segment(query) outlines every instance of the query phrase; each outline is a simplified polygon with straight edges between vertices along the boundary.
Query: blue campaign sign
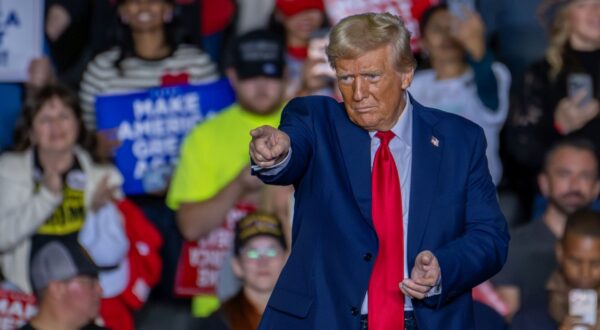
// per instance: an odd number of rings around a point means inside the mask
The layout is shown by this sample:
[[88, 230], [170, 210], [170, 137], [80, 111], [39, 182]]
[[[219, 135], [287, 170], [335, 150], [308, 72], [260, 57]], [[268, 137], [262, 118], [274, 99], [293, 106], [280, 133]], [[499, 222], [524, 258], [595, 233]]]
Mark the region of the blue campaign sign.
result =
[[31, 61], [42, 56], [42, 50], [44, 34], [44, 0], [38, 0], [17, 1], [13, 0], [0, 0], [0, 81], [5, 82], [20, 82], [28, 80], [28, 69]]
[[107, 131], [122, 143], [116, 151], [115, 162], [125, 179], [123, 189], [126, 194], [141, 194], [165, 189], [179, 156], [179, 147], [184, 137], [194, 126], [219, 112], [235, 101], [235, 94], [227, 80], [223, 79], [209, 84], [154, 88], [146, 91], [127, 94], [97, 96], [95, 105], [98, 131]]

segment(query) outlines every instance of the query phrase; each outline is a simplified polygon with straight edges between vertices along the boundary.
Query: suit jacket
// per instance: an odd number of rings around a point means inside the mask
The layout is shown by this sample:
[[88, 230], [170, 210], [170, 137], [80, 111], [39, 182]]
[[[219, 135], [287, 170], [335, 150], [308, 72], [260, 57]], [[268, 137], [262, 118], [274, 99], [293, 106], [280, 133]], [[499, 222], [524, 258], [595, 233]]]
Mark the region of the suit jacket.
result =
[[[266, 184], [295, 185], [295, 209], [292, 233], [292, 252], [281, 274], [264, 313], [259, 329], [358, 329], [361, 308], [378, 248], [378, 240], [371, 218], [371, 190], [370, 137], [368, 132], [350, 121], [343, 104], [326, 97], [312, 96], [291, 100], [283, 112], [280, 128], [290, 136], [292, 152], [289, 162], [278, 174], [270, 176], [255, 172]], [[505, 262], [509, 238], [506, 222], [498, 206], [495, 188], [490, 176], [485, 155], [486, 143], [482, 128], [458, 116], [422, 106], [411, 99], [413, 107], [413, 134], [410, 205], [407, 239], [407, 259], [409, 270], [413, 268], [416, 255], [422, 250], [431, 250], [439, 261], [442, 275], [442, 294], [425, 299], [412, 301], [419, 329], [470, 329], [474, 328], [471, 288], [497, 273]]]

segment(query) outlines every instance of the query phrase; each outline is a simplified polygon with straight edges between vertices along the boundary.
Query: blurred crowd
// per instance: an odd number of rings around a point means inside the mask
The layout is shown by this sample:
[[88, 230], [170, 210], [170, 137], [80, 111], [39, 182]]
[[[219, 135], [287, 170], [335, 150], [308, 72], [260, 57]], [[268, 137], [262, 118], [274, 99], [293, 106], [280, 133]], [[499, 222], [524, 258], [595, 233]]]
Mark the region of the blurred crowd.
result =
[[[593, 329], [600, 329], [600, 219], [599, 206], [600, 94], [600, 0], [382, 0], [360, 1], [326, 0], [46, 0], [43, 9], [44, 54], [30, 61], [25, 81], [0, 81], [0, 306], [21, 306], [0, 309], [0, 329], [168, 329], [255, 329], [293, 243], [293, 187], [268, 187], [250, 174], [249, 130], [262, 125], [277, 126], [285, 103], [296, 96], [326, 95], [340, 100], [336, 76], [325, 55], [329, 28], [345, 16], [370, 11], [389, 11], [401, 17], [412, 34], [412, 45], [419, 62], [409, 93], [416, 102], [463, 116], [481, 126], [487, 139], [487, 163], [512, 234], [508, 263], [500, 273], [472, 291], [479, 310], [478, 329], [574, 329], [586, 317], [573, 311], [573, 292], [593, 293]], [[225, 78], [235, 94], [235, 102], [192, 128], [178, 148], [178, 162], [164, 174], [166, 183], [153, 185], [143, 193], [129, 193], [123, 189], [128, 179], [116, 166], [117, 151], [123, 144], [112, 129], [97, 128], [97, 98], [177, 86], [211, 84]]]

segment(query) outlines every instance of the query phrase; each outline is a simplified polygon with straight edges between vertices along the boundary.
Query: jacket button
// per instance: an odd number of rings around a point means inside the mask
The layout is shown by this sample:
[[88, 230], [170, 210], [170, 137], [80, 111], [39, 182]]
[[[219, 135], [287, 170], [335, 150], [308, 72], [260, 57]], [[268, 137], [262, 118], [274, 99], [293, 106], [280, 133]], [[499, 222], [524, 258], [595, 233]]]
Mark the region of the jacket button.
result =
[[372, 254], [370, 253], [366, 253], [365, 255], [364, 253], [363, 260], [368, 262], [369, 261], [372, 259]]
[[354, 307], [351, 308], [351, 314], [354, 316], [356, 316], [360, 313], [359, 312], [358, 308]]

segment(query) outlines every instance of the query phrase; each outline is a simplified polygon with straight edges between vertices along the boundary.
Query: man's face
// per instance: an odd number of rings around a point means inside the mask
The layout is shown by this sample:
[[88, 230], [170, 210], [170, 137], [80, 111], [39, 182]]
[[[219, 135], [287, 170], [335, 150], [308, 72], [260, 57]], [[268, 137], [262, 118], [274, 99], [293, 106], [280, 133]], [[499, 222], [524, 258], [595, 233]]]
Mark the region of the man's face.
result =
[[284, 84], [282, 79], [269, 78], [265, 77], [256, 77], [242, 80], [237, 78], [232, 80], [238, 101], [245, 109], [255, 114], [264, 115], [272, 113], [277, 110], [278, 110], [282, 102], [284, 90]]
[[595, 289], [600, 287], [600, 239], [588, 236], [584, 236], [576, 233], [571, 233], [566, 235], [563, 242], [557, 245], [557, 257], [565, 278], [570, 285], [576, 288], [587, 289]]
[[235, 258], [233, 262], [233, 269], [237, 276], [244, 282], [244, 286], [256, 292], [265, 293], [271, 292], [274, 287], [286, 260], [286, 254], [280, 243], [274, 237], [264, 236], [258, 236], [248, 241], [240, 251], [240, 255]]
[[557, 149], [549, 160], [547, 168], [539, 177], [539, 184], [542, 194], [549, 199], [550, 207], [554, 208], [565, 215], [569, 215], [578, 210], [591, 204], [597, 197], [600, 190], [600, 181], [598, 180], [597, 163], [594, 155], [587, 151], [578, 149], [571, 147]]
[[97, 317], [99, 314], [100, 303], [102, 295], [102, 291], [97, 278], [84, 275], [80, 275], [66, 281], [64, 285], [66, 286], [66, 294], [64, 297], [65, 304], [68, 304], [68, 308], [73, 311], [73, 315], [77, 316], [80, 320], [82, 324], [86, 324]]
[[397, 121], [405, 105], [404, 91], [408, 88], [413, 76], [412, 70], [407, 72], [398, 72], [393, 64], [391, 57], [391, 46], [386, 46], [365, 53], [355, 59], [337, 59], [335, 65], [337, 78], [347, 113], [352, 122], [367, 130], [389, 131]]

